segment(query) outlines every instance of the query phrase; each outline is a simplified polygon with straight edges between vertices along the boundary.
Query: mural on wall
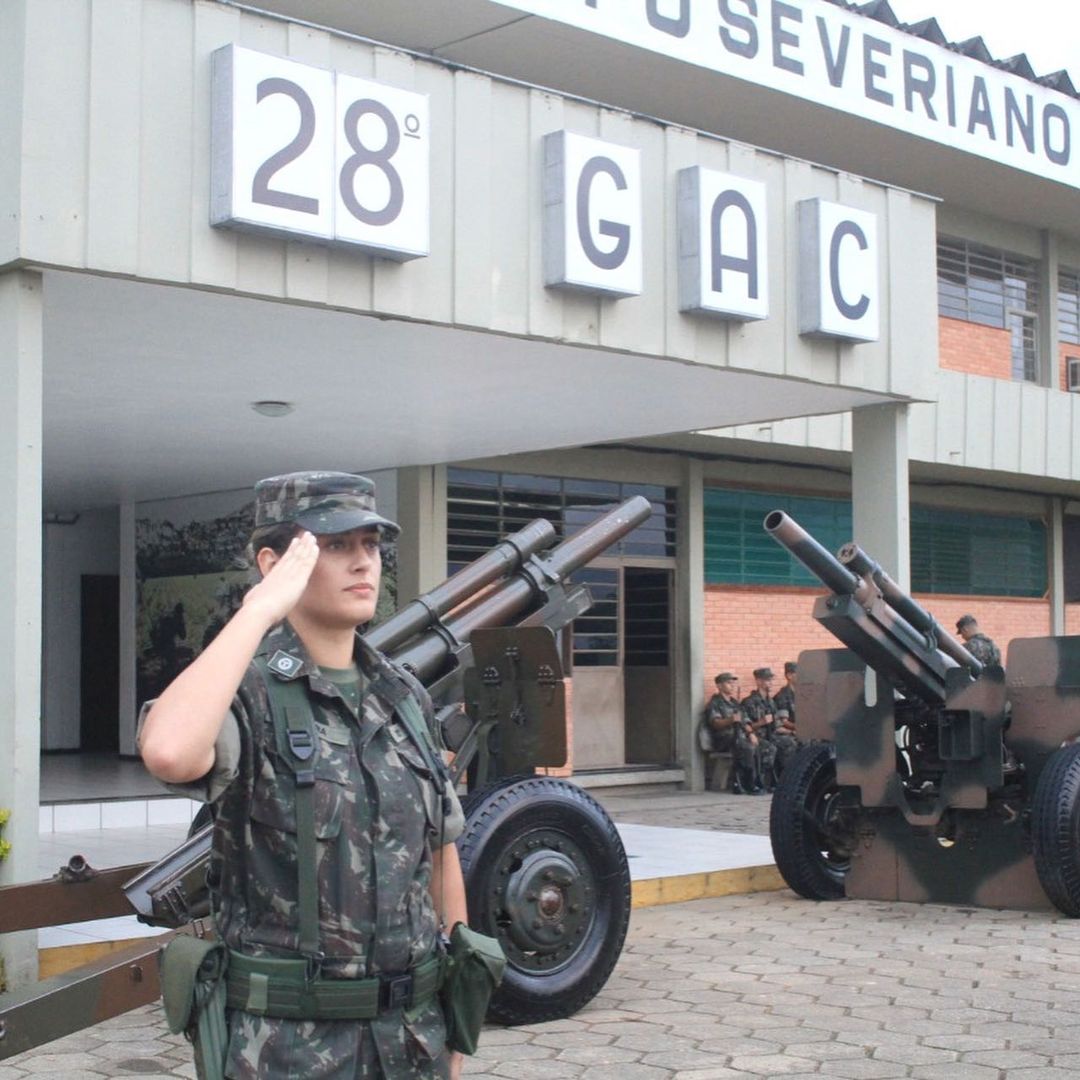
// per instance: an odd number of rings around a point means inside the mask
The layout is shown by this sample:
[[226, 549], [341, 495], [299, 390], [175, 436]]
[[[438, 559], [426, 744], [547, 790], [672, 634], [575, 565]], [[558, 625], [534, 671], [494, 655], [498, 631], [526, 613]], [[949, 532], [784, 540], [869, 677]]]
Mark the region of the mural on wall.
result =
[[[136, 524], [137, 604], [136, 631], [136, 681], [138, 703], [155, 698], [213, 639], [237, 609], [255, 578], [245, 551], [254, 521], [251, 493], [245, 490], [141, 504]], [[383, 576], [375, 622], [396, 611], [396, 547], [388, 544], [383, 547]]]

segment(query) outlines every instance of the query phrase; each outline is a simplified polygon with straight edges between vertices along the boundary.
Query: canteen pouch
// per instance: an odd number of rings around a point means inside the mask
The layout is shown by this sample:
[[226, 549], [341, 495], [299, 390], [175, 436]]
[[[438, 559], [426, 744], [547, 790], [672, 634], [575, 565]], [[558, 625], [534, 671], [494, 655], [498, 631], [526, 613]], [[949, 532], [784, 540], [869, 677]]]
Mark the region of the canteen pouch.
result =
[[451, 1049], [470, 1055], [476, 1052], [481, 1029], [492, 993], [501, 981], [506, 963], [505, 955], [496, 939], [473, 931], [464, 922], [458, 922], [453, 929], [447, 949], [446, 971], [441, 994], [447, 1029], [447, 1044]]
[[195, 1046], [197, 1074], [203, 1080], [222, 1080], [228, 1043], [225, 1015], [225, 974], [227, 953], [221, 942], [180, 934], [169, 942], [161, 952], [159, 964], [164, 1009], [169, 1030], [175, 1034], [183, 1032]]

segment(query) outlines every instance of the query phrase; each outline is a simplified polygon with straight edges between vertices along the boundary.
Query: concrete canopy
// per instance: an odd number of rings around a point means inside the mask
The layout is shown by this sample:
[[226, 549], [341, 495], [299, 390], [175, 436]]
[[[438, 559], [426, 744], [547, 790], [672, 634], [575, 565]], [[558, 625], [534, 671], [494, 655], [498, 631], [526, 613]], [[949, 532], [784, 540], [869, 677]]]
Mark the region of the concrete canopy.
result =
[[[626, 353], [262, 300], [215, 292], [54, 271], [45, 274], [44, 337], [44, 504], [47, 511], [70, 511], [111, 504], [241, 487], [276, 471], [329, 466], [370, 470], [659, 435], [790, 416], [833, 413], [889, 399], [879, 394]], [[296, 409], [282, 419], [257, 415], [250, 403], [267, 399], [290, 402]]]

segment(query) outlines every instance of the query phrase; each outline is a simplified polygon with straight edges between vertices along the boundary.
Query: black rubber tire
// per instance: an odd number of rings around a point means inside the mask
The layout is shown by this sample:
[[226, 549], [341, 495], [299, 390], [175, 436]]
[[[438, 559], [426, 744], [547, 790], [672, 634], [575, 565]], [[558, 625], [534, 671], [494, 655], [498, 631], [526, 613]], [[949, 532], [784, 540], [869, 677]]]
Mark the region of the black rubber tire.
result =
[[458, 842], [472, 928], [498, 938], [508, 960], [502, 984], [492, 997], [488, 1019], [510, 1025], [561, 1019], [575, 1014], [604, 987], [620, 954], [630, 916], [630, 873], [624, 849], [615, 826], [602, 807], [584, 791], [566, 780], [544, 777], [512, 777], [466, 797], [466, 827]]
[[1058, 748], [1050, 757], [1039, 776], [1031, 806], [1032, 845], [1037, 876], [1050, 901], [1063, 913], [1071, 917], [1080, 917], [1080, 743]]
[[770, 837], [775, 860], [782, 877], [792, 890], [806, 898], [816, 900], [837, 900], [845, 897], [844, 880], [848, 867], [848, 859], [829, 844], [825, 827], [830, 809], [839, 792], [836, 780], [835, 749], [828, 743], [812, 743], [800, 748], [788, 764], [774, 793], [770, 813]]

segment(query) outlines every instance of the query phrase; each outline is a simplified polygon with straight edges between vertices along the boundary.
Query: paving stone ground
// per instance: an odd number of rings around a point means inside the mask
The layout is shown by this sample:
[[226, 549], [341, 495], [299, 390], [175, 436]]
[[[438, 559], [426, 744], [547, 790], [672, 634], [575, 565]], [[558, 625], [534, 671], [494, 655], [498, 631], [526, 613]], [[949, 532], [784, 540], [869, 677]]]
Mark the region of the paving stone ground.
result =
[[[588, 1080], [755, 1080], [760, 1077], [945, 1080], [1061, 1080], [1080, 1074], [1080, 922], [1053, 915], [863, 901], [814, 904], [780, 891], [635, 910], [626, 947], [605, 989], [573, 1019], [512, 1029], [490, 1028], [465, 1073], [471, 1080], [569, 1078]], [[100, 1077], [194, 1077], [185, 1043], [167, 1034], [158, 1007], [143, 1009], [0, 1064], [0, 1079], [96, 1080]], [[763, 807], [723, 809], [724, 796], [654, 810], [616, 805], [621, 799], [605, 799], [614, 815], [645, 824], [674, 824], [637, 817], [639, 813], [697, 816], [692, 827], [703, 828], [718, 814], [767, 814], [767, 800], [738, 800]]]

